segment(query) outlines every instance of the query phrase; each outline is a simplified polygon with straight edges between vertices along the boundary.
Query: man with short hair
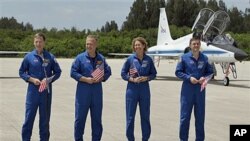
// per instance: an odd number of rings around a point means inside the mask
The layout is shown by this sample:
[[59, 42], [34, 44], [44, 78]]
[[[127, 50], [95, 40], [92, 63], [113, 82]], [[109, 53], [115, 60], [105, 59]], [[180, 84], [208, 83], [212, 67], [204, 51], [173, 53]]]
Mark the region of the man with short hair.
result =
[[196, 132], [196, 141], [203, 141], [205, 138], [204, 122], [205, 120], [205, 89], [201, 89], [201, 84], [205, 81], [205, 77], [209, 76], [213, 74], [213, 70], [210, 64], [209, 64], [207, 56], [203, 54], [200, 50], [201, 42], [199, 37], [194, 36], [190, 41], [190, 45], [191, 51], [181, 56], [180, 62], [178, 63], [176, 68], [175, 75], [179, 78], [183, 80], [181, 91], [181, 95], [180, 99], [181, 103], [180, 116], [180, 128], [179, 137], [181, 141], [187, 141], [189, 132], [190, 120], [193, 107], [194, 107], [195, 124]]
[[111, 75], [111, 70], [105, 59], [101, 54], [96, 51], [97, 47], [97, 37], [94, 35], [88, 35], [86, 39], [86, 51], [78, 55], [72, 65], [71, 70], [71, 77], [77, 81], [76, 95], [75, 102], [75, 120], [74, 135], [75, 141], [83, 141], [83, 137], [86, 120], [89, 109], [90, 109], [91, 120], [92, 134], [92, 141], [100, 141], [102, 136], [103, 127], [102, 126], [102, 119], [103, 97], [102, 82], [105, 82]]
[[20, 77], [28, 83], [28, 87], [27, 92], [26, 101], [25, 120], [22, 129], [22, 141], [30, 141], [32, 133], [33, 126], [37, 110], [39, 107], [39, 125], [40, 141], [48, 141], [50, 136], [49, 127], [50, 115], [51, 109], [52, 87], [52, 82], [56, 81], [61, 75], [61, 70], [59, 65], [55, 58], [56, 57], [44, 49], [45, 45], [45, 41], [46, 39], [44, 33], [37, 33], [34, 37], [34, 43], [35, 49], [31, 52], [27, 54], [24, 58], [20, 67], [19, 72]]

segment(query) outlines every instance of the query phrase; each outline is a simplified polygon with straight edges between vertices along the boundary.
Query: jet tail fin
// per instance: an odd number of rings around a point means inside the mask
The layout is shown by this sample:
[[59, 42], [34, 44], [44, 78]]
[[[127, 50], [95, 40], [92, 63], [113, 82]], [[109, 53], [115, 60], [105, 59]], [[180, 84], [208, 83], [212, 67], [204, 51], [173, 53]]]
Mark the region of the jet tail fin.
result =
[[173, 41], [173, 40], [171, 36], [169, 27], [168, 20], [166, 15], [165, 8], [160, 8], [160, 12], [159, 23], [158, 30], [157, 45], [165, 45], [170, 44], [168, 43]]

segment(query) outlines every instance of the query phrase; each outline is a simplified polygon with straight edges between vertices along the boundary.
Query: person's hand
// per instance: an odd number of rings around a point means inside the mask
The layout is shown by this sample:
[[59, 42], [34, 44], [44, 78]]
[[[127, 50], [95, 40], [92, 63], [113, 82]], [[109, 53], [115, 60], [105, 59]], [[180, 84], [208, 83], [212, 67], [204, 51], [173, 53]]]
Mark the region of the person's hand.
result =
[[42, 83], [46, 83], [44, 84], [48, 85], [46, 84], [47, 82], [45, 77], [41, 82], [40, 80], [40, 84]]
[[198, 80], [199, 82], [201, 84], [205, 81], [205, 77], [202, 77]]
[[91, 77], [81, 77], [80, 80], [81, 82], [85, 82], [89, 84], [92, 84], [96, 81]]
[[86, 77], [85, 80], [86, 83], [91, 84], [95, 83], [95, 82], [94, 78], [90, 77]]
[[195, 79], [197, 78], [191, 77], [190, 76], [190, 81], [192, 84], [196, 84], [199, 83], [199, 80]]
[[133, 78], [133, 82], [136, 83], [140, 83], [141, 79], [140, 81], [140, 77], [135, 77], [137, 78]]
[[103, 81], [105, 79], [103, 77], [99, 79], [92, 78], [94, 79], [94, 83], [98, 83]]
[[144, 82], [148, 80], [148, 77], [144, 76], [140, 76], [142, 77], [139, 77], [139, 82]]
[[144, 82], [148, 80], [148, 77], [144, 76], [142, 76], [140, 77], [132, 78], [132, 82], [137, 83], [139, 83]]
[[41, 81], [39, 79], [35, 78], [32, 78], [32, 77], [28, 80], [31, 82], [35, 85], [40, 85]]

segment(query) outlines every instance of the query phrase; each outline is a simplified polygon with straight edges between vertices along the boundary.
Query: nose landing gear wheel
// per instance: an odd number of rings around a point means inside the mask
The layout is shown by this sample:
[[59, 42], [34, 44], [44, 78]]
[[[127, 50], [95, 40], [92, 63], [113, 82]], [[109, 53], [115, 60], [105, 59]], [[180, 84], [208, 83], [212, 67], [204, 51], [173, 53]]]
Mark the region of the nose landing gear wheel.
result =
[[224, 86], [228, 86], [229, 84], [229, 78], [227, 77], [225, 77], [223, 81]]

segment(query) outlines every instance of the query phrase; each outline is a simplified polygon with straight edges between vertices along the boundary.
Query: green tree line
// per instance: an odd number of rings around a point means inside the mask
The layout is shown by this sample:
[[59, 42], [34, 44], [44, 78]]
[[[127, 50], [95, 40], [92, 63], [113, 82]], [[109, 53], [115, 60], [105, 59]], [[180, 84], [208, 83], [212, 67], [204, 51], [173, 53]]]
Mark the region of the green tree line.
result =
[[101, 28], [94, 31], [87, 29], [80, 31], [75, 28], [58, 30], [57, 28], [45, 29], [47, 28], [39, 29], [34, 29], [31, 23], [18, 23], [14, 17], [1, 17], [0, 22], [0, 50], [9, 51], [31, 51], [33, 48], [33, 35], [37, 32], [42, 32], [46, 34], [47, 38], [46, 45], [46, 49], [50, 51], [58, 57], [73, 57], [85, 50], [85, 39], [88, 34], [95, 34], [99, 36], [99, 44], [98, 50], [105, 55], [112, 52], [125, 53], [131, 53], [131, 42], [134, 37], [140, 36], [144, 37], [148, 41], [149, 47], [156, 44], [159, 18], [159, 8], [165, 7], [170, 25], [171, 36], [175, 39], [190, 33], [192, 25], [200, 9], [207, 7], [216, 11], [220, 9], [226, 11], [229, 15], [231, 20], [230, 25], [226, 30], [227, 33], [228, 31], [237, 42], [239, 47], [245, 51], [250, 55], [250, 9], [247, 9], [243, 12], [234, 7], [228, 10], [223, 0], [220, 0], [218, 4], [216, 0], [208, 0], [208, 3], [204, 0], [135, 0], [131, 7], [127, 17], [120, 29], [118, 29], [118, 26], [115, 21], [108, 21]]

